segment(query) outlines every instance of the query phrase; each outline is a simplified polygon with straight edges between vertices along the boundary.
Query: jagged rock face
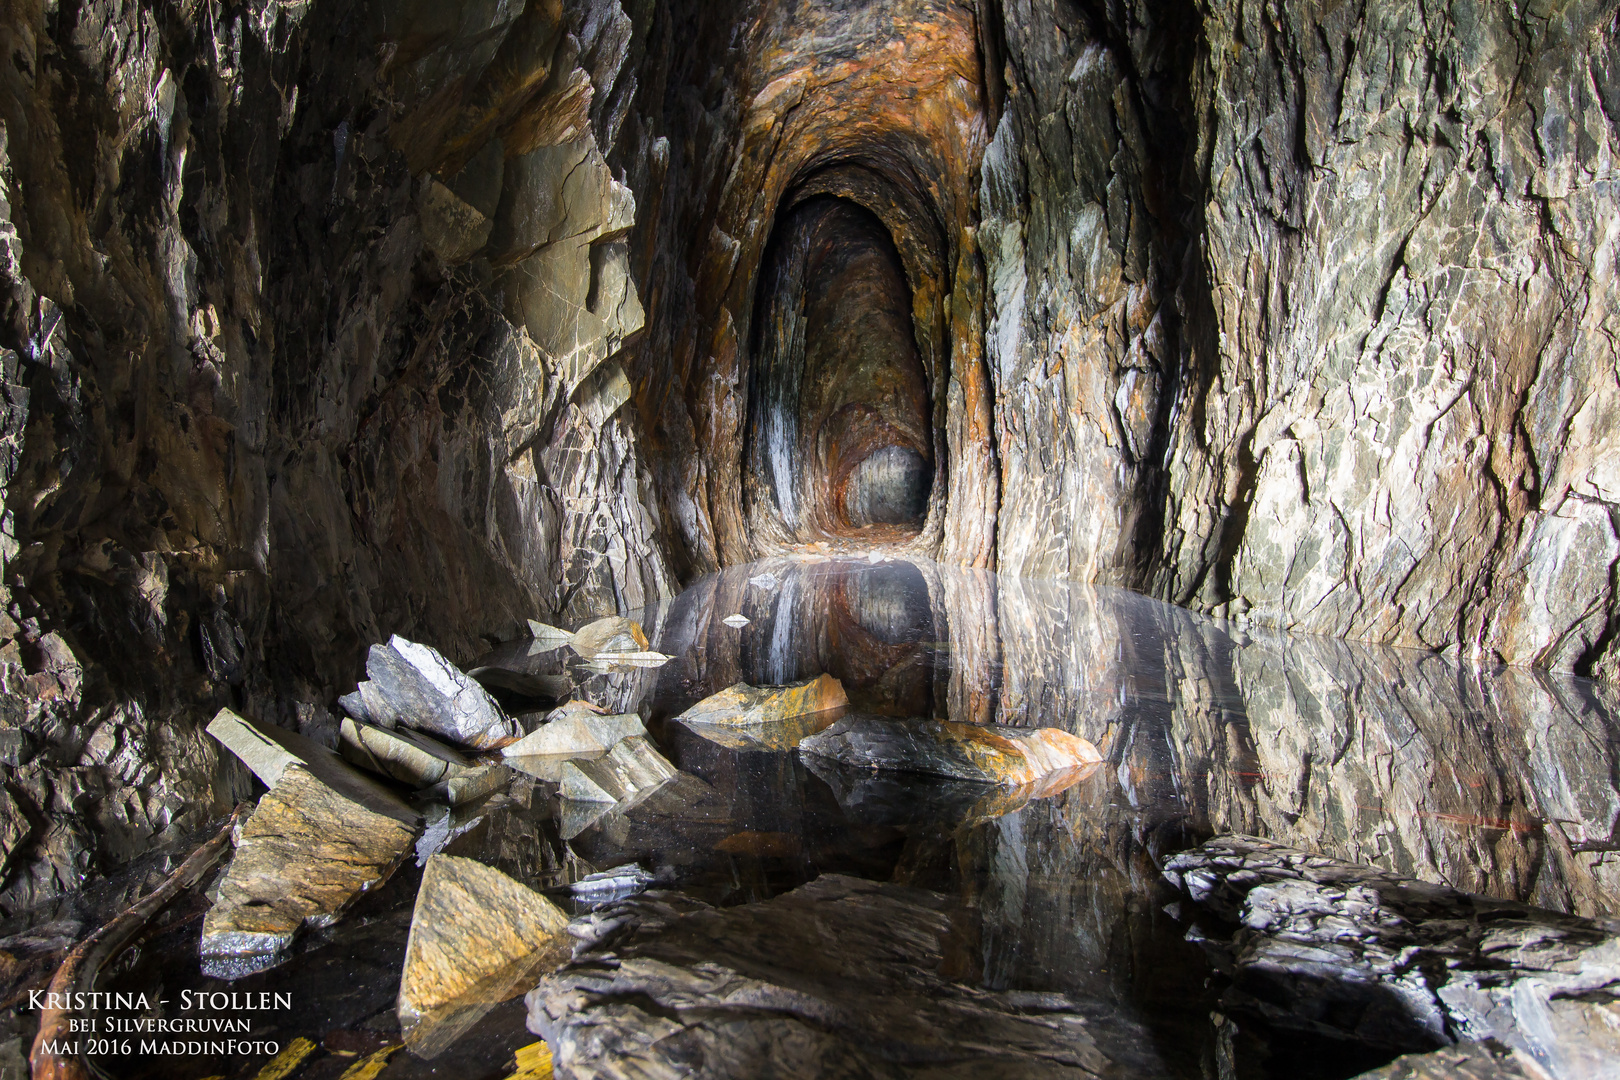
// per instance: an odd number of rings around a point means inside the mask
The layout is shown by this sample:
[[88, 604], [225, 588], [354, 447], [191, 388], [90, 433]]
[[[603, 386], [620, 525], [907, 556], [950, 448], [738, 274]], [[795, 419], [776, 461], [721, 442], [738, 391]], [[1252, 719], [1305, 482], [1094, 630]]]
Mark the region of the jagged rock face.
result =
[[780, 221], [761, 276], [746, 439], [745, 506], [754, 535], [781, 543], [854, 532], [875, 524], [921, 526], [933, 487], [934, 430], [928, 379], [913, 336], [911, 296], [899, 254], [880, 220], [853, 202], [820, 197], [797, 206]]

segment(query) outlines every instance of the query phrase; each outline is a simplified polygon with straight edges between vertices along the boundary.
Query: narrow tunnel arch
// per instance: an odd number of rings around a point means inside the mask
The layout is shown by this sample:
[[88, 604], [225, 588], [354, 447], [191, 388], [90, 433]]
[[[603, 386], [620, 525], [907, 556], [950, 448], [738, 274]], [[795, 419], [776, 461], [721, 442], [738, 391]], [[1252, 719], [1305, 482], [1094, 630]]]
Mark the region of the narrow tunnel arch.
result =
[[861, 202], [812, 187], [784, 205], [764, 254], [756, 290], [745, 446], [745, 512], [759, 539], [791, 544], [829, 538], [873, 544], [912, 541], [921, 533], [933, 502], [938, 474], [932, 364], [926, 361], [915, 321], [915, 300], [907, 267], [888, 225]]

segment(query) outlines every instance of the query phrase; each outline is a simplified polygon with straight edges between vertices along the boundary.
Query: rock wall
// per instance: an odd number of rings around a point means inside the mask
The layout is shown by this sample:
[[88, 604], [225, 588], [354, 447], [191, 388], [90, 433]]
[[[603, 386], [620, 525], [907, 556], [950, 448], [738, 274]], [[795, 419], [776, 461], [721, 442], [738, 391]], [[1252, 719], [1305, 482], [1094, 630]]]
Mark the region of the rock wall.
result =
[[985, 157], [980, 238], [990, 287], [986, 353], [995, 382], [1002, 497], [997, 532], [999, 569], [1127, 584], [1173, 600], [1290, 629], [1426, 647], [1613, 677], [1617, 666], [1614, 412], [1620, 391], [1608, 294], [1615, 267], [1616, 28], [1611, 5], [1482, 3], [1086, 5], [1010, 0], [1001, 5], [1007, 104]]
[[365, 646], [398, 631], [466, 661], [540, 613], [566, 618], [645, 603], [673, 586], [650, 540], [659, 526], [617, 352], [643, 323], [624, 238], [636, 205], [602, 160], [634, 92], [629, 18], [614, 0], [562, 4], [22, 3], [0, 18], [5, 212], [0, 364], [3, 387], [3, 644], [8, 817], [0, 910], [73, 886], [229, 804], [246, 782], [196, 726], [221, 704], [329, 737], [331, 699], [353, 685]]

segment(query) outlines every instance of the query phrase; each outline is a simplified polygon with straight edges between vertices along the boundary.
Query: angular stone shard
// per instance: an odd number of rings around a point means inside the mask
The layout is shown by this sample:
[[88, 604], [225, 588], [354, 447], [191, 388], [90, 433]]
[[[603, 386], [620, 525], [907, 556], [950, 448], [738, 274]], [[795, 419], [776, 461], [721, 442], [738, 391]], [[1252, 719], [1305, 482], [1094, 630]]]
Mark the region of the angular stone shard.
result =
[[801, 752], [849, 764], [1015, 786], [1032, 785], [1038, 797], [1047, 784], [1068, 784], [1075, 778], [1071, 770], [1094, 768], [1103, 758], [1089, 741], [1055, 728], [1034, 729], [940, 721], [902, 720], [855, 714], [800, 742]]
[[513, 773], [509, 767], [499, 764], [487, 764], [447, 777], [427, 790], [427, 794], [442, 799], [451, 806], [460, 806], [502, 789], [511, 780]]
[[559, 648], [568, 644], [575, 638], [573, 633], [529, 619], [527, 624], [533, 641], [529, 653], [533, 655]]
[[404, 728], [390, 730], [345, 718], [340, 729], [340, 750], [344, 758], [354, 764], [419, 789], [471, 771], [475, 768], [465, 757], [455, 750], [423, 734]]
[[825, 673], [813, 679], [782, 686], [754, 687], [741, 681], [695, 704], [674, 719], [719, 725], [758, 725], [847, 707], [847, 697], [839, 680]]
[[548, 899], [493, 868], [470, 859], [440, 854], [428, 859], [413, 912], [396, 1009], [406, 1044], [418, 1057], [431, 1058], [444, 1050], [492, 1007], [525, 991], [541, 971], [566, 961], [572, 954], [573, 940], [566, 931], [570, 919]]
[[672, 893], [653, 892], [599, 910], [573, 924], [576, 935], [611, 934], [612, 957], [587, 952], [541, 981], [527, 997], [529, 1027], [553, 1048], [558, 1075], [580, 1080], [700, 1076], [710, 1080], [826, 1080], [929, 1078], [937, 1080], [1082, 1080], [1169, 1075], [1146, 1029], [1119, 1006], [1052, 993], [995, 992], [954, 983], [945, 973], [956, 902], [943, 894], [825, 874], [814, 882], [765, 902], [715, 909]]
[[596, 755], [608, 750], [623, 738], [647, 733], [639, 716], [635, 714], [603, 715], [600, 710], [584, 702], [570, 702], [549, 714], [542, 726], [516, 742], [502, 748], [502, 755], [508, 757], [542, 755]]
[[722, 621], [725, 625], [739, 629], [751, 624], [751, 620], [739, 613], [725, 617]]
[[568, 644], [580, 656], [591, 659], [602, 653], [638, 652], [648, 650], [650, 646], [645, 633], [640, 625], [628, 619], [618, 616], [610, 616], [592, 622], [576, 631]]
[[221, 709], [207, 727], [208, 733], [243, 761], [267, 787], [274, 788], [290, 766], [302, 766], [322, 784], [377, 813], [393, 816], [401, 812], [413, 820], [415, 816], [393, 791], [353, 768], [336, 751], [281, 727], [244, 718], [228, 709]]
[[636, 735], [622, 739], [600, 758], [567, 762], [560, 770], [561, 795], [566, 801], [615, 803], [631, 798], [657, 787], [676, 775], [677, 771], [652, 745], [644, 736]]
[[839, 714], [836, 710], [753, 724], [715, 723], [681, 718], [680, 723], [695, 734], [722, 747], [739, 752], [786, 752], [795, 749], [804, 739], [825, 729], [837, 721]]
[[522, 733], [484, 688], [430, 647], [394, 635], [386, 645], [373, 645], [366, 661], [370, 684], [359, 687], [370, 719], [381, 726], [403, 725], [443, 737], [454, 744], [480, 750], [495, 748]]
[[301, 764], [289, 764], [240, 832], [237, 851], [219, 887], [217, 900], [204, 919], [200, 952], [205, 957], [271, 957], [288, 947], [301, 926], [329, 926], [354, 899], [385, 881], [412, 847], [417, 831], [417, 815], [396, 797], [392, 806], [365, 805], [332, 788]]

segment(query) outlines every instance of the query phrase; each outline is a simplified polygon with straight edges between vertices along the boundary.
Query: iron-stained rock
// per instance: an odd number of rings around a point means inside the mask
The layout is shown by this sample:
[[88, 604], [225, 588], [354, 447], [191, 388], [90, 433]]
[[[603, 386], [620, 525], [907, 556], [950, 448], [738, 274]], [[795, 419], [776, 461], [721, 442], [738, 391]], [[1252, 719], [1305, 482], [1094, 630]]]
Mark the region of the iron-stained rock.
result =
[[560, 789], [563, 799], [572, 801], [616, 803], [636, 796], [660, 785], [676, 775], [677, 771], [652, 745], [645, 736], [633, 735], [620, 740], [605, 754], [593, 760], [577, 760], [566, 763], [560, 770]]
[[646, 651], [649, 647], [649, 642], [643, 629], [639, 624], [619, 616], [609, 616], [592, 622], [576, 631], [568, 645], [581, 656], [591, 660], [601, 653], [616, 653]]
[[647, 734], [639, 715], [633, 714], [604, 715], [600, 710], [584, 702], [573, 701], [550, 713], [542, 726], [516, 742], [502, 748], [502, 754], [507, 757], [541, 755], [592, 755], [606, 751], [627, 736]]
[[740, 682], [704, 699], [675, 718], [684, 722], [748, 726], [814, 714], [845, 707], [848, 699], [839, 680], [826, 673], [815, 678], [783, 686], [756, 687]]
[[837, 721], [838, 711], [830, 711], [758, 723], [714, 723], [683, 718], [678, 721], [694, 733], [711, 742], [731, 750], [747, 752], [784, 752], [793, 750], [807, 737], [823, 730]]
[[536, 973], [570, 958], [573, 941], [566, 932], [569, 919], [551, 901], [497, 870], [473, 860], [440, 854], [428, 859], [413, 912], [396, 1009], [407, 1046], [420, 1057], [432, 1059], [497, 1004], [516, 996], [532, 984]]
[[417, 815], [396, 798], [391, 807], [361, 804], [327, 785], [301, 764], [288, 764], [240, 832], [238, 849], [218, 889], [218, 898], [204, 920], [201, 945], [203, 957], [271, 956], [285, 949], [302, 926], [329, 926], [356, 897], [384, 882], [410, 849], [417, 831]]
[[[394, 635], [386, 645], [373, 645], [366, 661], [372, 693], [362, 686], [370, 720], [384, 726], [402, 725], [437, 735], [455, 744], [481, 750], [493, 749], [522, 732], [478, 682], [462, 672], [432, 648]], [[381, 700], [381, 707], [372, 709], [373, 696]]]
[[799, 744], [801, 752], [848, 764], [1016, 786], [1033, 785], [1038, 796], [1048, 784], [1067, 784], [1074, 779], [1072, 771], [1095, 767], [1102, 758], [1090, 741], [1055, 728], [1034, 729], [911, 719], [892, 719], [858, 714], [849, 716]]

